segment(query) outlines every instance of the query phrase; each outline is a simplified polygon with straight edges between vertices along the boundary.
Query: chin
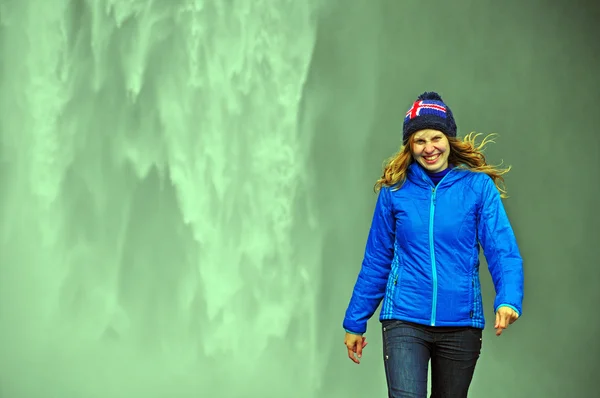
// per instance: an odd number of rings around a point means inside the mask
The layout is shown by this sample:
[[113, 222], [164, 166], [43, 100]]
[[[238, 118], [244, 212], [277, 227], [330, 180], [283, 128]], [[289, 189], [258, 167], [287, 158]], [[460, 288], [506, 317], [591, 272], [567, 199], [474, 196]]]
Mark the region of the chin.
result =
[[419, 162], [422, 166], [423, 167], [429, 170], [434, 170], [441, 169], [445, 168], [444, 166], [445, 160], [441, 158], [438, 161], [432, 164], [429, 164], [423, 160]]
[[430, 164], [424, 161], [422, 161], [421, 164], [424, 167], [429, 169], [433, 169], [441, 167], [442, 163], [441, 161], [435, 162], [437, 163]]

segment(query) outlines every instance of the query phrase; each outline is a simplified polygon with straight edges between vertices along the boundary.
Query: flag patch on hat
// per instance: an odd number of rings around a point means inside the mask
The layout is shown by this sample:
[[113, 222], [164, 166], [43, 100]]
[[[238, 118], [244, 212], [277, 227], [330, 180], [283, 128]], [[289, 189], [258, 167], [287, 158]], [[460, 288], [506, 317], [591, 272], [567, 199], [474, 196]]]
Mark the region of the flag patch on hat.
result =
[[418, 116], [422, 116], [427, 115], [437, 116], [445, 119], [447, 117], [446, 108], [443, 102], [434, 100], [420, 100], [415, 102], [406, 114], [405, 121], [406, 122]]

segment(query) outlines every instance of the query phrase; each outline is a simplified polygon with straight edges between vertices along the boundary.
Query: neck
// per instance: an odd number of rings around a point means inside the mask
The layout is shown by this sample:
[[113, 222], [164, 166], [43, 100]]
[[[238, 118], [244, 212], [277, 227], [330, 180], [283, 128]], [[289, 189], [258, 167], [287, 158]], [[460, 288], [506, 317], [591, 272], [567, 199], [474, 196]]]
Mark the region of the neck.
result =
[[448, 165], [445, 169], [438, 171], [431, 171], [427, 169], [419, 164], [424, 171], [429, 175], [434, 175], [438, 174], [447, 173], [452, 167], [453, 169], [453, 165], [449, 164]]
[[447, 173], [451, 170], [453, 166], [450, 164], [447, 165], [449, 166], [440, 171], [433, 172], [428, 170], [421, 166], [422, 168], [436, 186]]

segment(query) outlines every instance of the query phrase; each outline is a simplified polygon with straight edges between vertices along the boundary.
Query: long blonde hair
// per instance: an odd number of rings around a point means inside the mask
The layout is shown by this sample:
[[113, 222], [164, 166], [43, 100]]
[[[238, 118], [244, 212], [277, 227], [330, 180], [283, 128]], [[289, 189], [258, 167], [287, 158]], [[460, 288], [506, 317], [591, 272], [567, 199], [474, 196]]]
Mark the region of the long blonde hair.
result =
[[[478, 146], [475, 141], [480, 134], [469, 133], [462, 140], [458, 138], [448, 137], [451, 151], [448, 157], [449, 163], [459, 167], [465, 167], [476, 172], [483, 172], [492, 178], [502, 198], [507, 198], [508, 196], [505, 188], [503, 175], [510, 171], [511, 167], [503, 168], [496, 166], [488, 165], [485, 157], [483, 153], [484, 147], [489, 143], [494, 141], [490, 138], [497, 134], [488, 134]], [[413, 162], [411, 151], [414, 134], [407, 144], [402, 146], [399, 151], [385, 162], [382, 175], [375, 184], [374, 189], [377, 194], [382, 186], [396, 186], [398, 190], [405, 181], [409, 165]]]

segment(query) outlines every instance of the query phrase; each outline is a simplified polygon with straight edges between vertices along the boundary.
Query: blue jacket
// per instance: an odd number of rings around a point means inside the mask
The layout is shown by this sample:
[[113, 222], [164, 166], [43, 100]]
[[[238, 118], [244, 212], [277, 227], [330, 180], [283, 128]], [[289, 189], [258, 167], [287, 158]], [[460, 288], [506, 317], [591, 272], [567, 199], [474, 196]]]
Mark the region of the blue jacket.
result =
[[485, 323], [479, 277], [479, 252], [482, 247], [496, 291], [494, 311], [503, 305], [511, 307], [521, 316], [524, 284], [522, 260], [513, 231], [496, 187], [489, 175], [455, 167], [435, 186], [422, 168], [414, 161], [409, 167], [406, 180], [400, 189], [383, 187], [379, 193], [368, 237], [363, 261], [342, 326], [349, 332], [361, 334], [366, 331], [368, 321], [383, 299], [380, 320], [394, 319], [435, 326], [469, 326], [484, 329]]

